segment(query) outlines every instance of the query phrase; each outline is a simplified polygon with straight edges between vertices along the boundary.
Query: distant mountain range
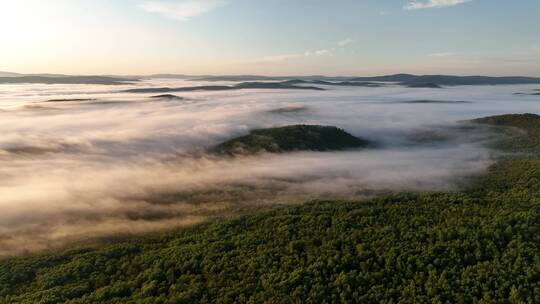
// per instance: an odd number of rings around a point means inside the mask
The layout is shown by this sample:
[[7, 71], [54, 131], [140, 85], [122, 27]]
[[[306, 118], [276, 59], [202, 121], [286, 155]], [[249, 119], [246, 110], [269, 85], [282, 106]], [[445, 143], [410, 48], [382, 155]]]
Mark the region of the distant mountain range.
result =
[[[191, 78], [187, 77], [186, 79], [197, 81], [231, 81], [235, 82], [240, 81], [300, 81], [326, 85], [341, 85], [358, 86], [357, 83], [362, 82], [365, 84], [371, 82], [389, 82], [411, 87], [419, 87], [436, 88], [440, 86], [473, 85], [493, 85], [516, 84], [540, 84], [540, 77], [506, 76], [501, 77], [485, 76], [466, 76], [444, 75], [424, 75], [402, 74], [395, 74], [391, 75], [362, 77], [353, 77], [337, 76], [333, 77], [316, 75], [310, 76], [268, 76], [246, 75], [214, 76], [195, 76]], [[334, 82], [341, 82], [337, 84]]]
[[19, 74], [0, 72], [0, 84], [20, 84], [24, 83], [41, 84], [96, 84], [111, 85], [126, 84], [138, 81], [138, 79], [125, 78], [105, 76], [77, 76], [55, 75], [47, 75], [43, 74], [39, 75], [21, 75]]
[[423, 75], [401, 74], [394, 74], [396, 75], [391, 75], [371, 77], [356, 77], [350, 80], [353, 81], [369, 81], [392, 82], [409, 85], [431, 84], [451, 86], [458, 85], [492, 85], [515, 84], [536, 84], [540, 83], [540, 78], [534, 77], [510, 76], [501, 77], [481, 76], [464, 76], [442, 75]]
[[224, 75], [222, 76], [193, 76], [189, 77], [188, 76], [189, 80], [198, 81], [231, 81], [235, 82], [258, 81], [287, 81], [292, 80], [315, 81], [345, 81], [349, 80], [355, 77], [339, 76], [325, 76], [321, 75], [303, 76], [271, 76], [249, 75]]
[[139, 88], [125, 90], [124, 92], [131, 93], [159, 93], [182, 92], [207, 91], [225, 91], [247, 89], [289, 89], [312, 90], [318, 90], [322, 91], [326, 89], [312, 86], [299, 86], [295, 85], [296, 82], [292, 83], [289, 81], [284, 81], [282, 82], [243, 82], [233, 85], [194, 86], [170, 88], [168, 87], [161, 87]]
[[123, 84], [135, 82], [144, 79], [160, 78], [165, 79], [182, 79], [194, 81], [228, 81], [233, 82], [274, 81], [304, 83], [324, 85], [355, 86], [376, 86], [376, 83], [391, 83], [410, 87], [423, 88], [437, 88], [441, 86], [474, 85], [498, 85], [521, 84], [540, 84], [540, 77], [507, 76], [503, 77], [481, 76], [430, 75], [397, 74], [391, 75], [364, 77], [328, 76], [317, 75], [309, 76], [270, 76], [248, 75], [202, 76], [194, 76], [178, 74], [157, 74], [145, 76], [80, 76], [49, 74], [22, 74], [7, 72], [0, 72], [0, 84], [5, 83], [33, 83], [56, 84]]
[[264, 80], [269, 81], [300, 80], [314, 83], [326, 81], [327, 82], [337, 81], [356, 82], [389, 82], [416, 87], [432, 87], [444, 85], [448, 86], [461, 85], [491, 85], [514, 84], [540, 84], [540, 77], [506, 76], [502, 77], [484, 76], [465, 76], [443, 75], [424, 75], [402, 74], [394, 74], [392, 75], [361, 77], [340, 77], [317, 76], [281, 76], [277, 77], [257, 76], [251, 76], [247, 75], [241, 76], [219, 76], [197, 77], [190, 80], [211, 81], [251, 81], [255, 80], [262, 81]]
[[21, 76], [21, 74], [9, 72], [0, 71], [0, 77], [12, 77]]

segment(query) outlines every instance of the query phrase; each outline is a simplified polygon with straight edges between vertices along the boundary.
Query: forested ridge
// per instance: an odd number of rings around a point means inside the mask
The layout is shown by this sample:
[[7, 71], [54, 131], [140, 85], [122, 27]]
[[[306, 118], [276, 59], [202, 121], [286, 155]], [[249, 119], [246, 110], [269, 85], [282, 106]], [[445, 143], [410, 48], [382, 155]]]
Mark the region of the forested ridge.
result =
[[232, 156], [238, 154], [255, 154], [265, 152], [278, 153], [296, 151], [327, 151], [342, 150], [356, 148], [364, 148], [374, 144], [366, 140], [358, 138], [337, 127], [316, 125], [292, 125], [280, 127], [252, 130], [248, 135], [237, 137], [220, 144], [212, 149], [213, 152]]
[[494, 144], [500, 149], [516, 153], [505, 156], [493, 166], [485, 176], [472, 180], [467, 188], [459, 192], [445, 193], [399, 193], [361, 202], [321, 201], [223, 220], [179, 231], [148, 237], [143, 237], [97, 249], [83, 249], [0, 260], [0, 303], [474, 303], [540, 303], [540, 155], [537, 148], [540, 141], [540, 116], [530, 115], [508, 115], [481, 119], [476, 122], [498, 125], [506, 136]]

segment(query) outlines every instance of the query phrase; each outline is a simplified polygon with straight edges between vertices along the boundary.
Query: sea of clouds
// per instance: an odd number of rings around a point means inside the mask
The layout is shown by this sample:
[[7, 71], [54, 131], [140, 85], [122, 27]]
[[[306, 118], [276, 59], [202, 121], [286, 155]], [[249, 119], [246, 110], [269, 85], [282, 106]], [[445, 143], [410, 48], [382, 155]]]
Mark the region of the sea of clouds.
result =
[[[408, 190], [453, 191], [467, 177], [483, 173], [494, 160], [495, 154], [485, 145], [493, 136], [483, 128], [469, 126], [464, 120], [491, 115], [510, 113], [540, 112], [540, 96], [517, 95], [513, 93], [532, 91], [536, 86], [460, 86], [441, 89], [415, 89], [392, 86], [376, 88], [354, 87], [330, 87], [325, 91], [293, 90], [244, 90], [220, 92], [192, 92], [179, 94], [183, 99], [148, 98], [153, 94], [128, 94], [120, 91], [135, 87], [188, 86], [209, 84], [182, 80], [149, 79], [135, 85], [108, 86], [102, 85], [0, 85], [0, 256], [36, 250], [59, 247], [76, 242], [86, 242], [191, 225], [243, 211], [276, 205], [297, 204], [311, 199], [330, 198], [359, 199], [381, 192]], [[225, 140], [248, 133], [251, 129], [295, 124], [299, 123], [333, 125], [377, 143], [376, 148], [336, 152], [305, 152], [225, 158], [205, 153], [207, 149]], [[47, 102], [54, 99], [82, 99], [89, 100]]]

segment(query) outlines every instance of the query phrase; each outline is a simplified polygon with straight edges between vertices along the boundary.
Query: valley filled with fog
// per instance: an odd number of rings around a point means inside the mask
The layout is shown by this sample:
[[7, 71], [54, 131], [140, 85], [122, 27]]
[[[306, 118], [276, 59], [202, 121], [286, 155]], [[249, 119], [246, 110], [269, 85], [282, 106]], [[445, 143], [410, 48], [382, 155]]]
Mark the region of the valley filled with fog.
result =
[[[109, 85], [59, 84], [0, 84], [0, 206], [0, 256], [41, 249], [60, 247], [68, 243], [86, 242], [192, 225], [239, 212], [276, 205], [302, 203], [311, 199], [344, 198], [361, 199], [380, 192], [409, 190], [450, 191], [457, 189], [465, 179], [484, 172], [497, 155], [486, 146], [494, 138], [489, 129], [471, 125], [467, 120], [485, 116], [512, 113], [540, 113], [540, 96], [523, 94], [539, 89], [538, 85], [454, 86], [441, 88], [409, 88], [397, 85], [374, 87], [320, 86], [326, 90], [246, 89], [241, 90], [177, 92], [172, 96], [155, 97], [159, 94], [125, 92], [135, 88], [235, 85], [233, 82], [208, 82], [173, 79], [148, 79], [132, 84]], [[337, 126], [356, 136], [375, 142], [375, 147], [335, 152], [300, 152], [233, 157], [222, 157], [205, 152], [217, 144], [255, 129], [295, 124], [311, 124]]]

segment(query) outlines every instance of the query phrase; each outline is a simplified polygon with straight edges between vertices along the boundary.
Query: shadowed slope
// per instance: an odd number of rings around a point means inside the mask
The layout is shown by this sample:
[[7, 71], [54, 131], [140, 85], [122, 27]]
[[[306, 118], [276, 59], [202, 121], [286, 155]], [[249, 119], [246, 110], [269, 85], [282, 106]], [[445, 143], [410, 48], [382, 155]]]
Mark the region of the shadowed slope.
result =
[[215, 147], [212, 151], [221, 154], [235, 155], [236, 154], [254, 154], [262, 152], [271, 152], [275, 153], [306, 150], [311, 151], [326, 151], [365, 147], [369, 145], [368, 141], [353, 136], [341, 129], [329, 126], [309, 125], [294, 125], [289, 126], [274, 128], [254, 130], [247, 135], [232, 139], [221, 144]]

